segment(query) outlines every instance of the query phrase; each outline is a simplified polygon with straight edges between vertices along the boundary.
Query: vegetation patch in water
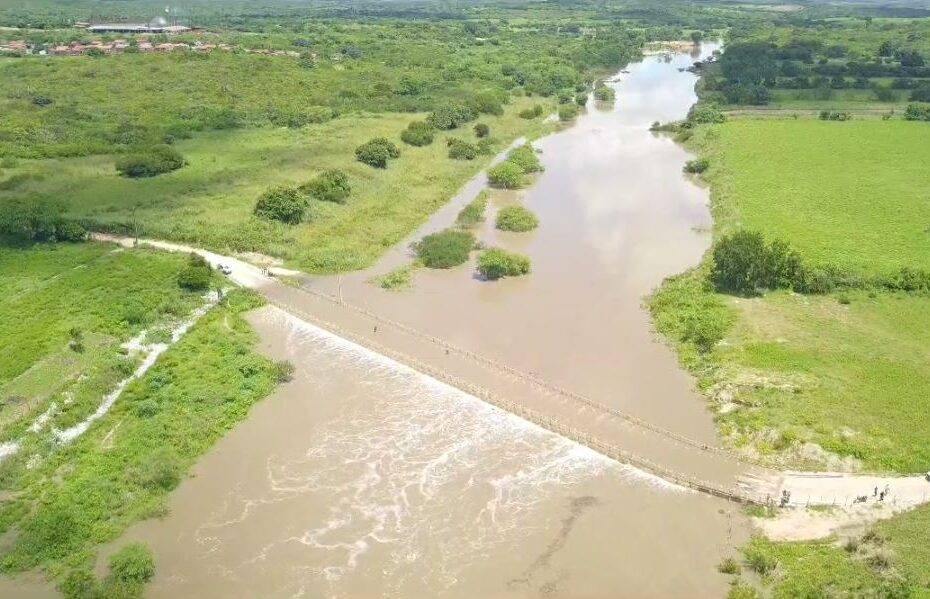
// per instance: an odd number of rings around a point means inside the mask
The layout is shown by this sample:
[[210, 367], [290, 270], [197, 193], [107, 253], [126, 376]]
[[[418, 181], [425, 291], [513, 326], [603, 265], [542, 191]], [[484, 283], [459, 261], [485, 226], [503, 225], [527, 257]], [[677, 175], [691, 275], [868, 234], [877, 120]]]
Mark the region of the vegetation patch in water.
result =
[[456, 220], [456, 224], [461, 227], [467, 228], [476, 226], [485, 220], [485, 213], [487, 209], [489, 193], [487, 190], [482, 190], [479, 195], [462, 209], [457, 216]]
[[413, 245], [419, 259], [426, 267], [443, 269], [453, 267], [462, 264], [467, 261], [470, 253], [475, 247], [475, 237], [470, 231], [451, 229], [446, 230], [428, 235]]
[[502, 208], [498, 213], [496, 223], [496, 228], [500, 230], [514, 232], [527, 232], [536, 228], [539, 223], [538, 219], [530, 210], [518, 205], [513, 205]]
[[523, 255], [498, 248], [491, 248], [481, 253], [478, 260], [478, 271], [488, 280], [495, 280], [505, 277], [521, 276], [530, 273], [530, 259]]

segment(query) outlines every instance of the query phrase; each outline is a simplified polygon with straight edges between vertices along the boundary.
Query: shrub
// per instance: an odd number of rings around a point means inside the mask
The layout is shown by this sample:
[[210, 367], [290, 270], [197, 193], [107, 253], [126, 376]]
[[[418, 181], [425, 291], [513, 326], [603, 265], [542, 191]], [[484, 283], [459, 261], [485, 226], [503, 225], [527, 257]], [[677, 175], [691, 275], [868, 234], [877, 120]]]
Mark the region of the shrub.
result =
[[478, 260], [478, 270], [487, 280], [495, 280], [509, 276], [520, 276], [530, 273], [530, 261], [528, 257], [496, 248], [492, 248], [482, 252]]
[[501, 209], [497, 215], [496, 228], [503, 231], [520, 232], [526, 232], [535, 229], [538, 225], [538, 219], [534, 214], [522, 206], [516, 205], [512, 205]]
[[614, 89], [606, 85], [603, 85], [598, 87], [594, 90], [593, 94], [596, 100], [604, 102], [611, 102], [615, 101], [616, 94]]
[[426, 267], [433, 268], [450, 268], [461, 264], [468, 260], [469, 253], [475, 248], [475, 238], [469, 231], [449, 229], [428, 235], [414, 245], [415, 252]]
[[161, 450], [151, 455], [146, 457], [144, 462], [135, 470], [135, 480], [145, 488], [169, 491], [173, 489], [179, 484], [181, 476], [181, 469], [176, 456], [169, 450]]
[[779, 240], [768, 245], [761, 233], [742, 230], [724, 237], [714, 246], [713, 255], [712, 279], [718, 290], [739, 293], [753, 293], [760, 289], [771, 289], [804, 286], [806, 277], [799, 255]]
[[558, 113], [559, 120], [564, 122], [572, 120], [576, 118], [579, 112], [578, 106], [570, 104], [559, 106]]
[[692, 160], [687, 161], [683, 168], [684, 172], [688, 173], [697, 174], [705, 172], [709, 166], [708, 160], [703, 158]]
[[745, 555], [746, 561], [751, 569], [760, 575], [764, 576], [773, 572], [778, 565], [777, 559], [773, 556], [766, 552], [764, 548], [751, 543], [745, 550]]
[[286, 360], [282, 360], [274, 363], [274, 372], [275, 380], [279, 383], [284, 383], [289, 382], [293, 379], [293, 375], [295, 371], [295, 367], [294, 364]]
[[725, 599], [759, 599], [759, 594], [755, 588], [736, 579], [731, 582], [730, 588]]
[[88, 234], [86, 229], [79, 223], [72, 221], [59, 221], [55, 228], [55, 238], [60, 241], [73, 242], [81, 242], [86, 240]]
[[286, 186], [276, 186], [265, 191], [257, 200], [254, 210], [254, 215], [267, 220], [274, 220], [289, 224], [296, 224], [303, 220], [308, 203], [306, 199], [297, 188]]
[[477, 113], [489, 114], [498, 116], [503, 115], [504, 111], [502, 104], [502, 99], [499, 94], [492, 92], [483, 92], [476, 95], [473, 102], [474, 108]]
[[533, 146], [529, 142], [509, 152], [508, 162], [515, 164], [526, 174], [543, 171], [544, 169]]
[[434, 139], [434, 129], [425, 121], [412, 121], [401, 134], [402, 141], [413, 146], [425, 146], [431, 144]]
[[343, 171], [336, 169], [329, 169], [324, 171], [311, 181], [303, 186], [301, 189], [318, 200], [339, 203], [344, 203], [346, 199], [351, 194], [351, 188], [346, 175]]
[[451, 102], [436, 108], [427, 118], [427, 123], [435, 129], [448, 130], [456, 128], [465, 123], [475, 119], [476, 115], [473, 109], [463, 104]]
[[486, 190], [480, 193], [476, 198], [462, 209], [457, 216], [456, 220], [456, 224], [461, 227], [470, 227], [484, 221], [484, 214], [486, 210], [488, 201], [488, 194]]
[[54, 238], [57, 224], [64, 207], [59, 203], [43, 197], [16, 195], [0, 203], [0, 234], [29, 240]]
[[916, 121], [930, 121], [930, 106], [921, 106], [917, 104], [909, 104], [906, 108], [904, 115], [905, 120]]
[[155, 564], [154, 557], [150, 549], [144, 543], [133, 543], [124, 547], [112, 556], [109, 561], [110, 576], [115, 580], [126, 583], [143, 584], [149, 582], [155, 575]]
[[448, 157], [453, 159], [462, 160], [472, 160], [476, 158], [478, 154], [478, 148], [473, 144], [469, 143], [457, 138], [450, 138], [447, 140], [448, 150]]
[[532, 108], [528, 108], [520, 111], [519, 116], [525, 119], [532, 119], [540, 117], [543, 113], [543, 107], [539, 104], [535, 104]]
[[375, 138], [356, 148], [355, 153], [357, 160], [376, 168], [386, 168], [389, 159], [396, 158], [400, 155], [399, 149], [391, 142], [384, 137]]
[[688, 119], [691, 123], [698, 124], [704, 124], [721, 123], [726, 122], [727, 118], [725, 114], [714, 104], [696, 104], [691, 110]]
[[154, 399], [145, 399], [138, 403], [136, 407], [136, 414], [141, 418], [150, 418], [159, 412], [159, 405]]
[[92, 573], [86, 570], [71, 570], [58, 587], [58, 589], [62, 594], [65, 599], [99, 599], [103, 596], [98, 582]]
[[837, 121], [847, 121], [852, 119], [852, 116], [847, 112], [845, 112], [822, 110], [819, 115], [820, 120]]
[[488, 137], [490, 133], [490, 129], [488, 125], [484, 123], [478, 123], [474, 126], [474, 130], [476, 137], [480, 138], [484, 138]]
[[412, 282], [412, 267], [408, 265], [393, 270], [378, 278], [377, 282], [382, 289], [393, 291], [397, 291], [411, 287]]
[[191, 253], [188, 262], [185, 267], [180, 270], [177, 277], [178, 284], [180, 287], [189, 291], [203, 291], [208, 288], [212, 277], [212, 271], [208, 263], [202, 257], [195, 253]]
[[524, 173], [522, 168], [513, 162], [508, 160], [503, 162], [498, 165], [493, 167], [488, 170], [488, 178], [491, 185], [495, 187], [507, 189], [514, 189], [523, 185], [524, 181]]
[[718, 571], [725, 574], [736, 575], [741, 573], [741, 567], [738, 561], [731, 557], [727, 557], [717, 567]]
[[116, 171], [122, 176], [130, 178], [138, 178], [151, 177], [179, 169], [187, 163], [184, 159], [173, 147], [166, 145], [156, 145], [142, 152], [131, 154], [118, 159], [115, 164]]
[[479, 139], [477, 144], [478, 152], [481, 155], [489, 156], [494, 154], [495, 152], [496, 141], [492, 138], [488, 137], [483, 138]]

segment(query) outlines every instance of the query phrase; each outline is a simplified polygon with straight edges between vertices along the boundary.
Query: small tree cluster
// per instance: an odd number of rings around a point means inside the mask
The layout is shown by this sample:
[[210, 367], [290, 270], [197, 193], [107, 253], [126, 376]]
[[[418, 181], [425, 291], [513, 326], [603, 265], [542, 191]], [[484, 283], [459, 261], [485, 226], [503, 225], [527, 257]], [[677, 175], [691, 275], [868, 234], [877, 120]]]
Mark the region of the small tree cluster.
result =
[[449, 158], [460, 160], [472, 160], [476, 158], [478, 154], [478, 149], [475, 145], [455, 137], [447, 139], [448, 153]]
[[87, 230], [79, 223], [66, 220], [63, 216], [64, 208], [62, 203], [37, 196], [15, 196], [0, 203], [0, 234], [20, 239], [31, 240], [64, 241], [77, 242], [84, 241], [87, 237]]
[[906, 108], [904, 115], [905, 120], [916, 121], [930, 121], [930, 106], [922, 106], [915, 104], [909, 104]]
[[352, 191], [347, 176], [343, 171], [336, 169], [329, 169], [324, 171], [300, 189], [320, 201], [328, 201], [338, 203], [344, 203]]
[[434, 139], [434, 130], [432, 126], [425, 121], [413, 121], [408, 124], [407, 128], [402, 131], [401, 136], [402, 141], [413, 146], [425, 146], [431, 144]]
[[741, 230], [719, 240], [714, 246], [711, 279], [718, 290], [741, 294], [752, 294], [760, 290], [796, 287], [805, 287], [807, 277], [799, 255], [785, 243], [780, 241], [766, 242], [762, 234], [758, 232]]
[[130, 178], [142, 178], [155, 176], [182, 168], [187, 163], [177, 150], [168, 145], [156, 145], [146, 150], [125, 156], [116, 161], [115, 167], [119, 175]]
[[204, 291], [208, 289], [212, 278], [212, 269], [205, 259], [196, 253], [191, 253], [187, 263], [179, 272], [177, 277], [178, 285], [182, 288], [189, 291]]
[[303, 220], [308, 204], [307, 198], [296, 188], [289, 186], [276, 186], [267, 190], [258, 198], [254, 210], [254, 215], [267, 220], [274, 220], [288, 224], [297, 224]]
[[725, 114], [714, 104], [698, 103], [691, 108], [687, 120], [688, 122], [694, 124], [709, 124], [726, 122], [727, 118]]
[[488, 178], [491, 185], [498, 188], [513, 189], [521, 187], [525, 182], [525, 174], [542, 171], [543, 168], [531, 144], [527, 143], [511, 152], [507, 160], [488, 170]]
[[464, 104], [454, 102], [450, 102], [437, 107], [427, 118], [427, 123], [435, 129], [446, 130], [454, 129], [467, 122], [474, 120], [476, 116], [475, 110]]
[[478, 270], [487, 280], [495, 280], [509, 276], [520, 276], [530, 273], [530, 262], [529, 258], [520, 254], [510, 252], [497, 248], [492, 248], [482, 252], [478, 260]]
[[475, 246], [475, 239], [472, 233], [461, 230], [447, 229], [442, 231], [428, 235], [413, 246], [419, 259], [429, 268], [450, 268], [464, 263]]
[[511, 151], [508, 157], [508, 161], [515, 163], [521, 168], [523, 172], [527, 174], [537, 172], [542, 172], [544, 169], [533, 146], [529, 143], [526, 143], [521, 146]]
[[683, 169], [685, 173], [698, 174], [705, 172], [709, 166], [709, 161], [703, 157], [698, 159], [687, 161]]
[[357, 160], [376, 168], [386, 168], [389, 160], [398, 158], [400, 154], [399, 150], [396, 145], [391, 142], [387, 139], [382, 137], [377, 137], [356, 148], [355, 153]]
[[484, 114], [489, 114], [499, 116], [504, 114], [504, 110], [502, 104], [507, 99], [500, 94], [492, 91], [486, 91], [476, 95], [472, 103], [476, 112]]

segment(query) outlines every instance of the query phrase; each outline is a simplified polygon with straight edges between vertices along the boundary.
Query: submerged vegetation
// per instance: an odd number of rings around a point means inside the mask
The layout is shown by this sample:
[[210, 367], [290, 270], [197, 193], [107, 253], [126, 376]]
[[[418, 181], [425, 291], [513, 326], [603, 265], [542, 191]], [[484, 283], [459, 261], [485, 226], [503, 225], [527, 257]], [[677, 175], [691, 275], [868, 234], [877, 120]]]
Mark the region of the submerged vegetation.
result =
[[530, 273], [530, 260], [525, 256], [498, 248], [491, 248], [482, 252], [478, 260], [478, 272], [488, 280], [496, 280], [505, 277], [511, 277], [524, 275]]
[[538, 225], [538, 219], [534, 214], [522, 206], [516, 205], [503, 207], [498, 213], [496, 221], [496, 228], [503, 231], [520, 232], [526, 232], [535, 229]]
[[464, 230], [449, 229], [428, 235], [414, 245], [415, 250], [419, 259], [426, 267], [444, 269], [460, 265], [467, 261], [470, 253], [474, 249], [476, 244], [474, 235], [470, 232]]

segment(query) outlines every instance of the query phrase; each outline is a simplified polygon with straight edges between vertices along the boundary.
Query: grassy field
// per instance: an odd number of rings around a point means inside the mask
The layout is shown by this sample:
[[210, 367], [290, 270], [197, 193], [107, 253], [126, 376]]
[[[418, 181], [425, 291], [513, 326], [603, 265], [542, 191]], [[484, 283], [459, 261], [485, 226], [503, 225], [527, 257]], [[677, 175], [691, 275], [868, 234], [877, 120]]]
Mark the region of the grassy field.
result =
[[[144, 377], [130, 384], [111, 410], [73, 443], [61, 445], [52, 438], [50, 427], [65, 428], [92, 411], [114, 384], [136, 366], [117, 346], [144, 328], [156, 333], [204, 302], [199, 296], [181, 291], [174, 279], [185, 257], [140, 250], [116, 251], [109, 245], [81, 244], [0, 249], [0, 282], [9, 293], [0, 302], [0, 335], [4, 340], [0, 386], [4, 403], [1, 413], [3, 439], [21, 438], [22, 450], [0, 462], [0, 532], [5, 538], [0, 550], [0, 571], [9, 572], [41, 568], [54, 579], [75, 568], [90, 569], [97, 546], [118, 536], [131, 522], [163, 513], [166, 498], [196, 458], [246, 414], [250, 406], [270, 392], [276, 381], [275, 366], [251, 351], [256, 336], [239, 314], [261, 303], [253, 294], [236, 290], [204, 317], [179, 343], [167, 351]], [[30, 422], [53, 401], [59, 407], [48, 426], [27, 435], [23, 424]], [[66, 345], [72, 326], [82, 327], [85, 349], [77, 352]]]
[[797, 120], [739, 120], [704, 129], [695, 136], [696, 148], [710, 160], [710, 168], [704, 177], [711, 185], [718, 234], [740, 227], [751, 228], [790, 242], [811, 264], [828, 264], [872, 274], [881, 274], [907, 266], [930, 269], [930, 205], [925, 194], [930, 185], [930, 145], [927, 141], [930, 130], [924, 123], [896, 121], [825, 122], [801, 119]]
[[[64, 199], [70, 215], [86, 220], [92, 227], [123, 230], [133, 229], [144, 235], [193, 243], [222, 251], [256, 251], [283, 257], [290, 265], [312, 272], [337, 272], [367, 267], [387, 248], [395, 244], [445, 202], [489, 160], [485, 156], [469, 162], [448, 159], [445, 137], [475, 138], [470, 125], [437, 136], [434, 144], [419, 148], [400, 144], [399, 133], [410, 121], [423, 116], [414, 114], [357, 115], [299, 129], [269, 128], [205, 133], [175, 145], [190, 164], [178, 171], [148, 179], [130, 180], [116, 175], [113, 156], [23, 161], [7, 172], [8, 177], [27, 174], [27, 178], [0, 196], [33, 193]], [[345, 205], [314, 201], [308, 222], [293, 227], [259, 220], [251, 214], [258, 195], [272, 184], [302, 184], [327, 167], [344, 169], [354, 190]], [[551, 125], [517, 117], [517, 111], [538, 101], [524, 98], [507, 106], [503, 117], [483, 116], [479, 120], [488, 124], [500, 150], [519, 135], [535, 136]], [[375, 169], [354, 160], [354, 148], [375, 136], [389, 137], [401, 146], [401, 156], [386, 169]]]
[[[911, 473], [928, 470], [930, 454], [930, 296], [864, 288], [812, 296], [777, 290], [750, 299], [715, 293], [707, 282], [708, 264], [666, 283], [650, 300], [657, 329], [675, 342], [684, 365], [699, 377], [699, 386], [711, 401], [719, 427], [732, 445], [782, 467], [817, 469], [857, 469]], [[711, 164], [704, 176], [710, 185], [716, 237], [741, 228], [757, 229], [796, 248], [808, 264], [831, 265], [866, 275], [886, 274], [904, 267], [930, 269], [930, 206], [924, 192], [930, 188], [930, 173], [922, 165], [930, 156], [927, 126], [901, 121], [822, 122], [818, 120], [746, 120], [699, 128], [692, 143]], [[929, 596], [930, 572], [930, 508], [924, 507], [879, 524], [856, 548], [842, 548], [837, 541], [777, 543], [758, 538], [744, 548], [746, 567], [772, 571], [761, 577], [766, 596], [782, 598], [832, 596]]]

